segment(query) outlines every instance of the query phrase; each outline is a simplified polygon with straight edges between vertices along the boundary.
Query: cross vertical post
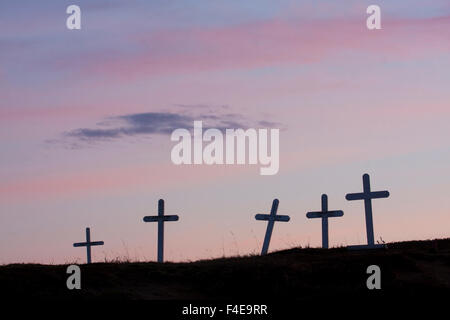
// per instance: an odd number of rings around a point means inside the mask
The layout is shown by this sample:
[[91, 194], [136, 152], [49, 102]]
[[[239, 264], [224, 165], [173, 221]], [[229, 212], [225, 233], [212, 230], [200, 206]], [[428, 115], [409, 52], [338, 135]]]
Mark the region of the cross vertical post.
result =
[[91, 253], [90, 236], [90, 228], [86, 228], [86, 239], [87, 259], [87, 263], [90, 264], [91, 262]]
[[164, 220], [162, 220], [164, 216], [164, 202], [161, 198], [158, 202], [158, 217], [160, 218], [158, 221], [158, 262], [162, 262], [164, 253], [163, 254], [164, 242]]
[[367, 239], [368, 245], [374, 245], [375, 243], [374, 238], [373, 217], [372, 204], [370, 196], [369, 196], [371, 191], [370, 184], [370, 178], [368, 174], [364, 174], [363, 177], [363, 193], [366, 195], [364, 199], [365, 214], [366, 224], [366, 229]]
[[[323, 248], [327, 248], [329, 247], [328, 234], [328, 216], [326, 216], [322, 218], [322, 246]], [[328, 206], [327, 195], [325, 194], [323, 194], [321, 198], [322, 212], [327, 212], [328, 210]]]
[[164, 222], [169, 221], [179, 221], [179, 215], [170, 215], [164, 216], [164, 200], [160, 199], [158, 202], [158, 216], [145, 216], [143, 219], [144, 222], [158, 222], [158, 230], [157, 253], [157, 261], [162, 263], [164, 259]]
[[274, 218], [277, 212], [279, 201], [275, 200], [274, 199], [272, 206], [270, 216], [267, 227], [265, 236], [262, 250], [262, 254], [267, 254], [271, 237], [273, 231], [274, 223]]
[[278, 215], [277, 217], [277, 212], [279, 203], [279, 199], [274, 199], [272, 205], [271, 211], [269, 215], [267, 214], [256, 214], [255, 217], [256, 220], [267, 220], [268, 222], [263, 245], [261, 253], [261, 255], [263, 255], [267, 254], [275, 221], [289, 222], [290, 218], [290, 217], [286, 215]]
[[327, 249], [328, 249], [329, 245], [328, 230], [328, 218], [333, 217], [340, 217], [344, 215], [343, 211], [340, 210], [328, 211], [328, 198], [326, 194], [322, 194], [321, 199], [321, 211], [311, 212], [306, 213], [307, 218], [321, 218], [322, 222], [322, 248]]

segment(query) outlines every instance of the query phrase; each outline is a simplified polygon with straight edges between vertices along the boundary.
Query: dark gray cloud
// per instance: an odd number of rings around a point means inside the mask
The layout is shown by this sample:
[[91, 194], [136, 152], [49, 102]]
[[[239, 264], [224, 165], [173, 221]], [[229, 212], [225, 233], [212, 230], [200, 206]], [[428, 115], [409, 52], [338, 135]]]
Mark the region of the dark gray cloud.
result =
[[[108, 140], [114, 140], [127, 137], [159, 135], [169, 135], [176, 129], [180, 128], [193, 129], [193, 121], [203, 121], [203, 125], [204, 129], [211, 128], [216, 128], [222, 131], [233, 128], [242, 128], [275, 127], [278, 123], [263, 120], [261, 121], [253, 121], [238, 114], [229, 112], [221, 113], [229, 108], [222, 106], [214, 111], [210, 110], [205, 110], [211, 107], [207, 106], [199, 105], [200, 113], [193, 112], [192, 108], [187, 112], [183, 110], [177, 113], [173, 112], [153, 112], [129, 114], [102, 119], [92, 128], [79, 128], [64, 133], [62, 141], [73, 146], [78, 146], [82, 142], [87, 142], [89, 143]], [[47, 140], [48, 143], [54, 143], [59, 140]], [[183, 105], [182, 108], [188, 107]]]
[[118, 138], [128, 136], [159, 134], [169, 134], [174, 130], [178, 128], [187, 128], [191, 127], [194, 120], [191, 116], [182, 114], [168, 113], [149, 112], [147, 113], [143, 113], [131, 114], [108, 118], [97, 124], [100, 128], [80, 128], [65, 133], [65, 137], [71, 137], [78, 138], [82, 140], [101, 140]]
[[260, 121], [258, 121], [259, 126], [269, 128], [278, 127], [278, 128], [282, 127], [282, 124], [277, 122], [262, 120]]

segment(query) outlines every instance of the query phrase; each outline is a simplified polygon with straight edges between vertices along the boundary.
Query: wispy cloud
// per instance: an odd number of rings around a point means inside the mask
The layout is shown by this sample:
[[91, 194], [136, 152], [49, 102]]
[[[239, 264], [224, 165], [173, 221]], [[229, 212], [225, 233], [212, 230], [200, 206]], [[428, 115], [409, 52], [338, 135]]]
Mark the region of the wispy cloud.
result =
[[187, 28], [172, 30], [162, 30], [130, 36], [125, 39], [135, 50], [115, 56], [108, 55], [92, 56], [79, 66], [81, 73], [101, 74], [129, 80], [130, 76], [145, 76], [226, 69], [243, 69], [279, 65], [308, 65], [322, 61], [336, 59], [349, 52], [363, 55], [388, 55], [397, 59], [413, 58], [425, 55], [435, 55], [448, 51], [449, 47], [445, 40], [449, 33], [450, 16], [435, 18], [407, 19], [385, 19], [382, 31], [369, 33], [361, 19], [333, 19], [325, 21], [297, 21], [274, 19], [224, 27], [201, 28]]
[[[206, 105], [197, 105], [193, 106], [185, 105], [176, 105], [177, 108], [189, 108], [189, 111], [182, 110], [178, 113], [172, 112], [152, 112], [128, 114], [101, 119], [94, 127], [88, 128], [78, 128], [63, 133], [62, 139], [46, 140], [51, 144], [64, 142], [69, 144], [73, 147], [80, 147], [80, 142], [92, 143], [102, 141], [116, 140], [122, 138], [138, 136], [165, 135], [169, 135], [176, 129], [181, 128], [192, 129], [194, 121], [203, 121], [204, 128], [216, 128], [222, 131], [229, 128], [246, 128], [253, 127], [257, 128], [266, 127], [279, 127], [280, 124], [272, 121], [260, 120], [252, 120], [240, 114], [228, 112], [222, 113], [229, 110], [227, 106], [221, 106], [216, 108]], [[192, 112], [192, 109], [201, 109], [202, 113]]]
[[141, 113], [131, 114], [108, 118], [97, 124], [97, 128], [80, 128], [69, 131], [64, 134], [67, 137], [74, 137], [83, 140], [96, 140], [118, 138], [126, 136], [157, 134], [168, 134], [176, 128], [180, 128], [187, 127], [193, 120], [190, 116], [170, 113], [147, 112], [149, 113]]

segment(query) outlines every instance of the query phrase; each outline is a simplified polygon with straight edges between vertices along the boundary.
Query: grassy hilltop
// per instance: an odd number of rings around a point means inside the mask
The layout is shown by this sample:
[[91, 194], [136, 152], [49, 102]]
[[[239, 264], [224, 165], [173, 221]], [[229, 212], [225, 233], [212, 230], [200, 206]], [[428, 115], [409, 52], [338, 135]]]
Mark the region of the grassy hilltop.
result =
[[[450, 238], [441, 240], [413, 241], [388, 244], [388, 249], [370, 251], [349, 251], [343, 247], [328, 250], [316, 249], [292, 249], [272, 253], [266, 256], [255, 256], [227, 258], [184, 263], [98, 263], [81, 266], [82, 289], [69, 291], [66, 287], [66, 265], [13, 264], [0, 267], [0, 287], [5, 298], [76, 299], [156, 299], [161, 300], [174, 299], [225, 300], [234, 299], [267, 301], [287, 298], [306, 301], [328, 298], [338, 299], [359, 298], [403, 298], [436, 295], [450, 297]], [[381, 290], [368, 290], [366, 286], [366, 268], [374, 263], [381, 268]]]

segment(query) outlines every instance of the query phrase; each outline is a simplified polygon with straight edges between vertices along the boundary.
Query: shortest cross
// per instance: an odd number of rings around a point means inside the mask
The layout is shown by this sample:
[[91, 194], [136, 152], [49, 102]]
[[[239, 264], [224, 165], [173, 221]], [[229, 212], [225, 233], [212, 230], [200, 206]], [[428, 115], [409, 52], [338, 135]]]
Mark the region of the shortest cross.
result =
[[102, 241], [97, 241], [91, 242], [90, 239], [90, 228], [86, 228], [86, 242], [74, 243], [73, 246], [76, 247], [83, 247], [85, 246], [87, 250], [87, 263], [90, 264], [91, 262], [91, 246], [95, 246], [104, 245], [104, 242]]
[[331, 217], [340, 217], [344, 215], [344, 212], [340, 210], [330, 211], [328, 211], [328, 199], [326, 194], [322, 194], [321, 203], [322, 201], [322, 207], [321, 211], [313, 212], [309, 212], [306, 214], [307, 218], [322, 218], [322, 248], [327, 249], [328, 249], [329, 245], [328, 236], [328, 218]]
[[162, 263], [163, 261], [164, 245], [164, 222], [167, 221], [178, 221], [180, 216], [176, 215], [164, 215], [164, 201], [165, 200], [161, 199], [158, 202], [158, 215], [156, 216], [145, 216], [143, 219], [144, 222], [158, 222], [158, 244], [157, 242], [158, 250], [158, 256], [157, 260]]
[[277, 211], [279, 203], [279, 199], [274, 199], [273, 202], [270, 215], [268, 214], [256, 214], [255, 217], [256, 220], [266, 220], [269, 222], [268, 223], [265, 236], [261, 254], [263, 255], [267, 254], [271, 237], [274, 225], [274, 222], [277, 221], [288, 222], [290, 219], [290, 217], [286, 215], [278, 215], [277, 217]]

